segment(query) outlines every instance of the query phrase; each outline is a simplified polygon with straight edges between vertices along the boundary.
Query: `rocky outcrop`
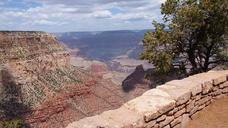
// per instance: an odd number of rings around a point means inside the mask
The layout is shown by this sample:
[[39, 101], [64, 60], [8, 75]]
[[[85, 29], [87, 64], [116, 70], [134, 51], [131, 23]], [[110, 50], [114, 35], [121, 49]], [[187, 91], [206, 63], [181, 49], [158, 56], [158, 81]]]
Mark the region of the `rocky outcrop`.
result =
[[85, 118], [76, 122], [69, 124], [67, 128], [95, 128], [99, 127], [106, 128], [184, 128], [188, 123], [190, 117], [197, 113], [209, 105], [214, 101], [219, 98], [223, 97], [228, 96], [228, 70], [224, 71], [212, 71], [205, 73], [199, 74], [180, 80], [175, 80], [168, 82], [163, 85], [159, 86], [155, 89], [150, 90], [146, 92], [141, 96], [134, 99], [126, 103], [118, 109], [104, 112], [102, 114], [91, 117]]
[[[61, 89], [65, 84], [65, 80], [70, 78], [70, 76], [67, 76], [67, 73], [72, 73], [71, 76], [75, 75], [73, 68], [70, 67], [68, 63], [69, 59], [69, 54], [65, 51], [63, 47], [58, 44], [56, 38], [46, 33], [42, 32], [0, 32], [0, 68], [1, 70], [9, 73], [14, 81], [16, 85], [20, 86], [21, 96], [23, 99], [23, 103], [30, 106], [35, 107], [45, 100], [46, 96], [51, 95], [55, 92]], [[3, 81], [5, 72], [0, 73]], [[78, 81], [78, 82], [81, 80], [76, 80], [70, 79], [71, 82]], [[5, 82], [2, 82], [3, 87], [4, 86]], [[64, 81], [64, 75], [66, 78]]]
[[145, 72], [144, 69], [142, 65], [140, 65], [136, 67], [134, 72], [132, 73], [128, 76], [127, 77], [124, 81], [123, 79], [122, 86], [123, 90], [127, 92], [131, 91], [132, 89], [136, 88], [137, 84], [146, 85], [148, 85], [149, 81], [148, 83], [145, 79], [146, 70]]

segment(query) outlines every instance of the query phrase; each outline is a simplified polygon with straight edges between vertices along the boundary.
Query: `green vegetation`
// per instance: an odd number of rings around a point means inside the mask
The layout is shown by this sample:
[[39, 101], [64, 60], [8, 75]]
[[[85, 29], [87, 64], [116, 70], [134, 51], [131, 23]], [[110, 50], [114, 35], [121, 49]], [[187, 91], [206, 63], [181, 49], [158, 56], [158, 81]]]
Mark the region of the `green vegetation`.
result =
[[24, 128], [23, 123], [23, 121], [19, 119], [12, 119], [14, 120], [5, 121], [3, 122], [2, 127], [5, 128]]
[[147, 32], [144, 37], [144, 52], [140, 55], [141, 59], [145, 59], [154, 64], [158, 72], [164, 73], [168, 72], [175, 67], [182, 70], [186, 70], [190, 66], [190, 73], [194, 74], [195, 73], [208, 71], [209, 69], [214, 67], [218, 64], [227, 60], [227, 41], [226, 39], [228, 27], [228, 0], [168, 0], [163, 4], [161, 6], [161, 12], [163, 15], [163, 19], [164, 23], [152, 22], [155, 28], [155, 32]]

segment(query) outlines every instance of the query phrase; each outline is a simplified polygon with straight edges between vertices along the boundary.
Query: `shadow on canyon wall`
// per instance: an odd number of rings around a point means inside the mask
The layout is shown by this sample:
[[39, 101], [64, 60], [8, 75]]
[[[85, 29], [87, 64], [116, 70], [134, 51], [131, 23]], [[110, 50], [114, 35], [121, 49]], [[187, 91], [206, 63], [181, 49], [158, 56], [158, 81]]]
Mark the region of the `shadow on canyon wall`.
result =
[[144, 77], [146, 73], [146, 71], [144, 70], [142, 65], [140, 65], [136, 67], [135, 71], [126, 78], [122, 83], [122, 88], [124, 91], [125, 92], [129, 92], [134, 89], [135, 89], [138, 84], [145, 84], [145, 80], [144, 82], [145, 77]]
[[[20, 125], [24, 128], [28, 128], [29, 126], [29, 125], [25, 123], [25, 113], [30, 112], [30, 108], [26, 105], [23, 102], [22, 96], [22, 92], [21, 85], [16, 84], [16, 83], [13, 76], [12, 75], [7, 69], [2, 69], [0, 73], [0, 114], [0, 122], [2, 121], [3, 124], [11, 125], [12, 126], [14, 122], [12, 121], [18, 121], [21, 123], [16, 125]], [[5, 127], [7, 127], [6, 125]], [[10, 127], [9, 125], [8, 127]]]
[[155, 69], [149, 69], [145, 71], [142, 65], [140, 65], [136, 67], [135, 71], [126, 78], [122, 83], [122, 88], [124, 91], [125, 92], [129, 92], [133, 90], [138, 86], [143, 86], [149, 90], [149, 89], [156, 88], [156, 86], [158, 86], [164, 84], [169, 81], [179, 79], [183, 79], [181, 78], [187, 77], [185, 75], [181, 74], [176, 70], [175, 69], [170, 72], [165, 74], [161, 74], [156, 72]]

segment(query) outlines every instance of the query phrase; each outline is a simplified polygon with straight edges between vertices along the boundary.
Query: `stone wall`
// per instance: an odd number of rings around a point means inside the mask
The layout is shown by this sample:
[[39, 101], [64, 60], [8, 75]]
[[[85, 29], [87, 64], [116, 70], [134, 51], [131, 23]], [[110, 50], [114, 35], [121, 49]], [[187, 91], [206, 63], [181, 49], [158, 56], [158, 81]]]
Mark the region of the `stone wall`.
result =
[[224, 71], [212, 71], [205, 73], [198, 74], [181, 80], [174, 80], [169, 82], [154, 89], [150, 90], [146, 92], [141, 96], [134, 99], [126, 103], [118, 109], [104, 112], [101, 114], [96, 116], [85, 118], [81, 120], [69, 124], [67, 128], [184, 128], [187, 124], [189, 120], [192, 116], [206, 107], [216, 100], [216, 99], [228, 96], [228, 70]]

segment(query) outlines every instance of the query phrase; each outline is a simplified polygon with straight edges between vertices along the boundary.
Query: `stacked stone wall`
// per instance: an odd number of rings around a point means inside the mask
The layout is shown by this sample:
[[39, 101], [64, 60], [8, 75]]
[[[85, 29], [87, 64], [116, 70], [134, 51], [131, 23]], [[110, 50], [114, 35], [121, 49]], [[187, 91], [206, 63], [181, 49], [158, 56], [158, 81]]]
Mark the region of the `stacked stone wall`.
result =
[[202, 110], [216, 100], [216, 99], [228, 96], [228, 70], [224, 71], [212, 71], [205, 73], [198, 74], [181, 80], [175, 80], [168, 82], [163, 85], [157, 87], [146, 92], [141, 96], [134, 99], [126, 103], [118, 109], [104, 112], [101, 114], [96, 116], [84, 118], [84, 119], [69, 124], [67, 128], [185, 128], [192, 116]]

